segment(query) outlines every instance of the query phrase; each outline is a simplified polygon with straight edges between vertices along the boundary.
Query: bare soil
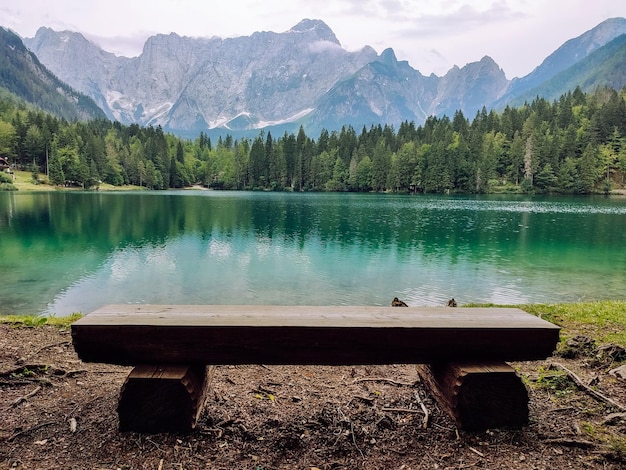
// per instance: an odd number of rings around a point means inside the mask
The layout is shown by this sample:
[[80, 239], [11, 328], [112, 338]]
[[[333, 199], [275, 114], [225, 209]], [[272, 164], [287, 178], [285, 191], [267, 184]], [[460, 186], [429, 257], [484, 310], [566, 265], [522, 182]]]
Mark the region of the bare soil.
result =
[[[555, 357], [541, 362], [513, 363], [528, 385], [530, 400], [530, 425], [520, 430], [497, 429], [473, 433], [457, 430], [450, 418], [440, 410], [419, 381], [414, 365], [395, 365], [366, 367], [218, 366], [198, 428], [186, 435], [119, 433], [116, 409], [119, 391], [130, 368], [81, 362], [74, 352], [69, 331], [49, 326], [35, 328], [0, 326], [0, 469], [197, 469], [206, 468], [229, 469], [463, 469], [467, 468], [510, 469], [622, 469], [626, 464], [626, 409], [626, 382], [614, 371], [618, 364], [609, 356], [598, 357], [598, 348], [590, 347], [576, 358]], [[584, 386], [578, 386], [562, 370], [549, 367], [554, 361], [563, 365], [580, 378]], [[422, 427], [424, 416], [414, 394], [418, 393], [431, 416], [427, 428]], [[588, 385], [618, 406], [584, 390]]]

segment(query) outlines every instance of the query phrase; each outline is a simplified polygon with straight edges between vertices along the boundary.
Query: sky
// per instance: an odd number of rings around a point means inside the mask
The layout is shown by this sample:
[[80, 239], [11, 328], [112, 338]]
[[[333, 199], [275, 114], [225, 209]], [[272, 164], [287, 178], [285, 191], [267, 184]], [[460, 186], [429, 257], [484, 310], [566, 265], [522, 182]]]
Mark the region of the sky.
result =
[[285, 32], [305, 18], [323, 20], [333, 31], [344, 48], [353, 52], [369, 44], [379, 53], [391, 46], [399, 60], [406, 60], [423, 74], [443, 75], [456, 64], [460, 67], [488, 55], [496, 61], [509, 79], [526, 75], [566, 41], [582, 34], [606, 19], [614, 17], [626, 17], [626, 0], [326, 0], [148, 0], [0, 0], [0, 26], [11, 29], [23, 37], [33, 37], [39, 27], [46, 26], [58, 31], [65, 30], [79, 32], [105, 50], [128, 57], [139, 55], [148, 36], [174, 32], [182, 36], [199, 37], [228, 37], [247, 36], [257, 31]]

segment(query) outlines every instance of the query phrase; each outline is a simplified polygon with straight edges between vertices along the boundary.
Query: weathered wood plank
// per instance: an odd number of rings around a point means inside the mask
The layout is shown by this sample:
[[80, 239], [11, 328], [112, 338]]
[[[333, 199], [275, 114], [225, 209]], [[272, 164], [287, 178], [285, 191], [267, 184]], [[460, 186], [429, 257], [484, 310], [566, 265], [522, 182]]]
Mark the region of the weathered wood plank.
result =
[[356, 306], [216, 306], [112, 305], [100, 309], [84, 317], [72, 325], [74, 346], [81, 360], [122, 364], [154, 363], [243, 364], [259, 363], [268, 364], [335, 365], [346, 364], [426, 363], [450, 360], [534, 360], [549, 357], [558, 342], [559, 327], [520, 310], [511, 308], [403, 308]]
[[506, 329], [527, 328], [546, 328], [559, 329], [554, 325], [517, 308], [479, 308], [475, 307], [450, 309], [442, 307], [410, 307], [399, 310], [384, 306], [295, 306], [261, 305], [137, 305], [124, 304], [105, 306], [83, 317], [75, 325], [106, 325], [175, 326], [179, 325], [212, 327], [217, 326], [251, 326], [266, 327], [273, 326], [344, 327], [383, 327], [428, 328], [439, 327], [461, 328], [484, 327]]
[[415, 366], [420, 377], [440, 405], [455, 421], [458, 427], [470, 431], [504, 427], [518, 428], [527, 424], [529, 416], [528, 393], [524, 385], [514, 369], [504, 362], [476, 363], [460, 362], [449, 362]]

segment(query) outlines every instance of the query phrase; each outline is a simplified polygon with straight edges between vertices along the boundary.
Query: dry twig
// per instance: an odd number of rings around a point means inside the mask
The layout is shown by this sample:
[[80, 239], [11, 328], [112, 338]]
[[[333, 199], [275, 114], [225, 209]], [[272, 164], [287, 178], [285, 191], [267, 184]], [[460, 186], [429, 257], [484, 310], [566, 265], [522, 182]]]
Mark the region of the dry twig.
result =
[[617, 423], [621, 421], [626, 421], [626, 413], [612, 413], [608, 415], [603, 419], [602, 424], [607, 424], [609, 425]]
[[[350, 432], [352, 439], [354, 445], [357, 450], [361, 456], [363, 458], [364, 458], [364, 454], [363, 453], [357, 444], [355, 435], [354, 431], [354, 427], [351, 419], [347, 417], [345, 413], [342, 411], [340, 407], [337, 407], [337, 411], [342, 417], [342, 421], [349, 423], [350, 427]], [[334, 442], [336, 443], [339, 439], [343, 433], [339, 432], [338, 435], [337, 441]]]
[[47, 349], [59, 346], [67, 345], [71, 345], [71, 341], [61, 341], [44, 346], [39, 349], [34, 353], [27, 357], [33, 357], [37, 355], [43, 351]]
[[418, 410], [406, 408], [392, 408], [384, 407], [380, 410], [387, 412], [396, 412], [413, 413], [422, 414], [423, 412], [422, 410]]
[[423, 422], [422, 426], [425, 430], [427, 428], [430, 420], [430, 415], [427, 409], [418, 392], [419, 391], [415, 391], [415, 395], [418, 402], [424, 414]]
[[596, 446], [593, 442], [581, 440], [561, 438], [550, 439], [544, 440], [544, 443], [551, 444], [560, 445], [570, 447], [588, 448]]
[[609, 404], [617, 408], [622, 411], [626, 411], [626, 407], [597, 391], [584, 384], [582, 380], [572, 371], [563, 365], [557, 362], [553, 362], [550, 364], [565, 371], [568, 377], [573, 380], [576, 385], [582, 390], [588, 394], [599, 400]]
[[354, 384], [362, 382], [370, 381], [379, 382], [385, 382], [393, 385], [400, 386], [412, 386], [415, 384], [413, 383], [400, 382], [392, 379], [387, 378], [375, 377], [366, 377], [364, 378], [360, 378], [353, 381]]
[[476, 449], [470, 446], [469, 445], [469, 450], [473, 452], [477, 455], [483, 458], [485, 457], [485, 455]]
[[25, 401], [37, 394], [42, 388], [41, 386], [37, 386], [36, 388], [29, 393], [23, 396], [18, 398], [11, 403], [11, 407], [15, 407]]
[[16, 438], [22, 435], [24, 435], [37, 430], [41, 428], [55, 424], [54, 420], [48, 422], [42, 423], [27, 429], [17, 432], [10, 436], [7, 440], [9, 442], [13, 441]]

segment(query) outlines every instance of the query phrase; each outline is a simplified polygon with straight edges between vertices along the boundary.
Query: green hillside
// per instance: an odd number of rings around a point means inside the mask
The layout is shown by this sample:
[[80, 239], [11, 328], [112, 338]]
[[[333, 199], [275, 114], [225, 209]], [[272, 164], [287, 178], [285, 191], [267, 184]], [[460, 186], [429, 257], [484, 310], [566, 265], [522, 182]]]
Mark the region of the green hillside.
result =
[[530, 102], [538, 96], [548, 100], [556, 100], [562, 95], [579, 87], [583, 92], [592, 92], [598, 89], [606, 87], [619, 90], [626, 86], [626, 34], [618, 37], [573, 66], [556, 75], [556, 76], [513, 100], [509, 105], [514, 106], [519, 106], [526, 102]]
[[10, 31], [0, 27], [0, 92], [4, 91], [3, 96], [10, 94], [38, 108], [68, 120], [86, 120], [106, 117], [101, 109], [89, 98], [77, 92], [57, 78], [42, 65], [36, 57], [24, 45], [19, 37]]

